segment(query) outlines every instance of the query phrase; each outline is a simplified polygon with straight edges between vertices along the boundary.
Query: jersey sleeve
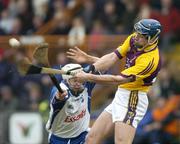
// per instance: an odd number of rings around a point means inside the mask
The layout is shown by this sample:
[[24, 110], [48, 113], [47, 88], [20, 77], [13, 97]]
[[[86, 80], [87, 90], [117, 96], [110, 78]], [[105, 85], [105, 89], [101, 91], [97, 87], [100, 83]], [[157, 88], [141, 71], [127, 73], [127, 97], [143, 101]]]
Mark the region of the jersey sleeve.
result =
[[114, 51], [116, 55], [117, 55], [120, 60], [122, 58], [127, 55], [125, 54], [129, 51], [130, 47], [130, 40], [131, 42], [132, 35], [128, 36], [127, 38], [122, 45], [121, 45]]
[[91, 94], [94, 87], [95, 87], [95, 83], [89, 82], [88, 83], [87, 81], [86, 86], [88, 90], [88, 95], [91, 97], [92, 94]]
[[51, 91], [50, 95], [50, 99], [49, 99], [51, 102], [54, 98], [57, 91], [58, 91], [56, 87], [54, 86]]
[[155, 64], [154, 65], [154, 60], [153, 58], [143, 57], [138, 59], [137, 58], [135, 65], [126, 69], [125, 70], [121, 72], [121, 75], [125, 77], [132, 75], [136, 76], [137, 81], [139, 79], [143, 79], [149, 76], [152, 73], [150, 73], [153, 68]]
[[50, 100], [49, 100], [52, 105], [56, 104], [58, 102], [62, 102], [55, 97], [57, 96], [55, 96], [58, 91], [58, 89], [54, 86], [51, 91], [50, 96]]

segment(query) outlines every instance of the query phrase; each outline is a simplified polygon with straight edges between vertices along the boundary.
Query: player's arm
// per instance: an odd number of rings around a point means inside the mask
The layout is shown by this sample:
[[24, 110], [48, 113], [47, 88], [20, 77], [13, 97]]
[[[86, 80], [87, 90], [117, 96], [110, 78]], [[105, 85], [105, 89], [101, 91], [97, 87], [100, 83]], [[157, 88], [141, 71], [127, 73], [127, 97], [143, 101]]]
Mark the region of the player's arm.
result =
[[106, 71], [107, 70], [115, 64], [119, 59], [115, 53], [113, 52], [108, 54], [107, 54], [102, 57], [97, 61], [93, 64], [95, 69], [98, 71]]
[[114, 52], [107, 54], [100, 58], [89, 55], [78, 48], [76, 47], [73, 49], [69, 49], [69, 51], [67, 53], [67, 57], [76, 61], [76, 62], [83, 63], [87, 63], [91, 64], [94, 63], [93, 65], [87, 68], [86, 72], [95, 71], [105, 71], [107, 70], [113, 65], [120, 59], [125, 56], [127, 52], [129, 49], [130, 40], [132, 36], [131, 34], [124, 42], [122, 45], [117, 48]]
[[68, 94], [66, 90], [64, 91], [62, 92], [64, 93], [60, 93], [58, 90], [55, 95], [56, 99], [60, 100], [64, 100], [66, 98], [67, 94]]
[[130, 42], [132, 35], [130, 35], [124, 42], [124, 43], [117, 48], [114, 52], [107, 54], [102, 57], [97, 61], [92, 65], [94, 65], [94, 69], [101, 71], [105, 71], [109, 69], [112, 66], [118, 61], [125, 56], [126, 56], [127, 52], [129, 51], [130, 43]]
[[108, 54], [100, 58], [93, 56], [89, 55], [83, 51], [81, 50], [77, 47], [76, 47], [72, 49], [69, 49], [68, 53], [67, 51], [67, 57], [79, 63], [84, 63], [93, 64], [94, 67], [95, 65], [96, 70], [103, 71], [107, 70], [110, 66], [114, 64], [118, 59], [118, 57], [113, 53]]
[[66, 99], [68, 94], [66, 89], [65, 89], [61, 87], [63, 89], [63, 93], [60, 93], [56, 87], [53, 87], [51, 91], [50, 98], [52, 103], [56, 102], [57, 101], [62, 101]]
[[105, 84], [113, 84], [118, 85], [116, 84], [121, 84], [134, 81], [136, 79], [134, 78], [136, 77], [132, 76], [123, 77], [119, 75], [97, 75], [89, 73], [86, 73], [82, 71], [82, 72], [77, 73], [75, 76], [75, 78], [79, 81], [83, 82], [86, 81], [98, 83]]
[[134, 81], [135, 77], [133, 76], [127, 77], [123, 77], [119, 75], [100, 75], [88, 74], [87, 79], [88, 81], [93, 82], [104, 84], [114, 84], [116, 85], [123, 84], [125, 83]]
[[65, 93], [68, 91], [63, 89], [65, 92], [61, 94], [60, 94], [55, 86], [54, 86], [51, 91], [50, 98], [50, 102], [49, 100], [50, 105], [54, 108], [52, 109], [57, 109], [58, 106], [58, 110], [61, 110], [65, 104], [67, 99], [68, 99], [68, 95]]
[[90, 64], [95, 63], [98, 59], [99, 61], [99, 58], [88, 54], [83, 51], [77, 47], [76, 47], [69, 49], [67, 52], [67, 57], [77, 62], [78, 63], [85, 63]]

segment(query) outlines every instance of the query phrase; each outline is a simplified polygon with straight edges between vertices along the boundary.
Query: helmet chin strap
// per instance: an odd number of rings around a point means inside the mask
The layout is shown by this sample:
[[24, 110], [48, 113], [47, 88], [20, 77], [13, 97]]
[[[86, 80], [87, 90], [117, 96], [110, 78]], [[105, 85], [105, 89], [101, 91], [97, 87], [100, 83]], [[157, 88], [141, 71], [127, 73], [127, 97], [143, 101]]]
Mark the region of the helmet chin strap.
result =
[[152, 47], [152, 48], [145, 51], [145, 48], [153, 44], [159, 39], [156, 39], [156, 41], [154, 39], [153, 43], [151, 43], [147, 42], [143, 47], [139, 48], [136, 49], [139, 51], [144, 51], [145, 52], [150, 51], [155, 47]]
[[157, 31], [156, 36], [155, 34], [153, 38], [150, 38], [150, 35], [148, 38], [148, 44], [151, 45], [155, 43], [158, 39], [158, 35], [160, 34], [161, 30], [158, 29], [158, 33]]

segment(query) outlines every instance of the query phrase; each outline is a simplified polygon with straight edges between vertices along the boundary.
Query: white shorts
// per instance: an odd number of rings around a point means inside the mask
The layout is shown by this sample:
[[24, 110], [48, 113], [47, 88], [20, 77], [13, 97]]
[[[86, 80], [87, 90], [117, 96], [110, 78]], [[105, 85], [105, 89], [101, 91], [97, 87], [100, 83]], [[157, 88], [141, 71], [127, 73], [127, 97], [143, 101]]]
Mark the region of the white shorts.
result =
[[147, 93], [140, 91], [135, 90], [133, 91], [128, 90], [120, 88], [118, 88], [118, 89], [116, 92], [115, 97], [110, 105], [105, 108], [105, 112], [106, 111], [111, 114], [112, 114], [112, 118], [113, 122], [120, 121], [137, 128], [138, 123], [141, 121], [145, 114], [147, 110], [148, 106], [148, 102]]

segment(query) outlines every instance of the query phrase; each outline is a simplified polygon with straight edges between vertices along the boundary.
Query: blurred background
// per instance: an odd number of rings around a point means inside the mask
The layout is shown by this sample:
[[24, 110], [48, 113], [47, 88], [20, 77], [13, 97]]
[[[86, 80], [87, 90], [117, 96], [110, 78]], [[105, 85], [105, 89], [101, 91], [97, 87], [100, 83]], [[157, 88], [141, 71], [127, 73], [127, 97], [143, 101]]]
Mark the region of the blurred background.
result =
[[[49, 111], [48, 99], [52, 85], [51, 81], [47, 75], [38, 75], [22, 77], [18, 74], [15, 62], [24, 56], [28, 57], [33, 61], [32, 56], [32, 52], [39, 43], [45, 42], [49, 42], [49, 59], [51, 66], [56, 68], [70, 62], [66, 57], [66, 51], [70, 48], [77, 46], [88, 53], [99, 57], [107, 53], [112, 51], [120, 45], [127, 35], [132, 32], [134, 23], [143, 18], [153, 18], [159, 20], [163, 27], [159, 46], [163, 62], [161, 71], [156, 82], [148, 93], [149, 97], [150, 105], [146, 115], [139, 126], [134, 140], [134, 144], [180, 144], [180, 19], [180, 0], [0, 0], [0, 130], [0, 144], [7, 144], [11, 143], [22, 144], [47, 144], [48, 133], [45, 130], [45, 124], [47, 120]], [[91, 118], [91, 125], [95, 120], [102, 111], [112, 100], [116, 87], [97, 85], [93, 92]], [[11, 48], [8, 43], [8, 39], [14, 37], [20, 41], [23, 46], [19, 48]], [[124, 63], [123, 59], [119, 64], [111, 69], [109, 73], [117, 74], [123, 69]], [[113, 144], [113, 134], [103, 143], [106, 144]]]

